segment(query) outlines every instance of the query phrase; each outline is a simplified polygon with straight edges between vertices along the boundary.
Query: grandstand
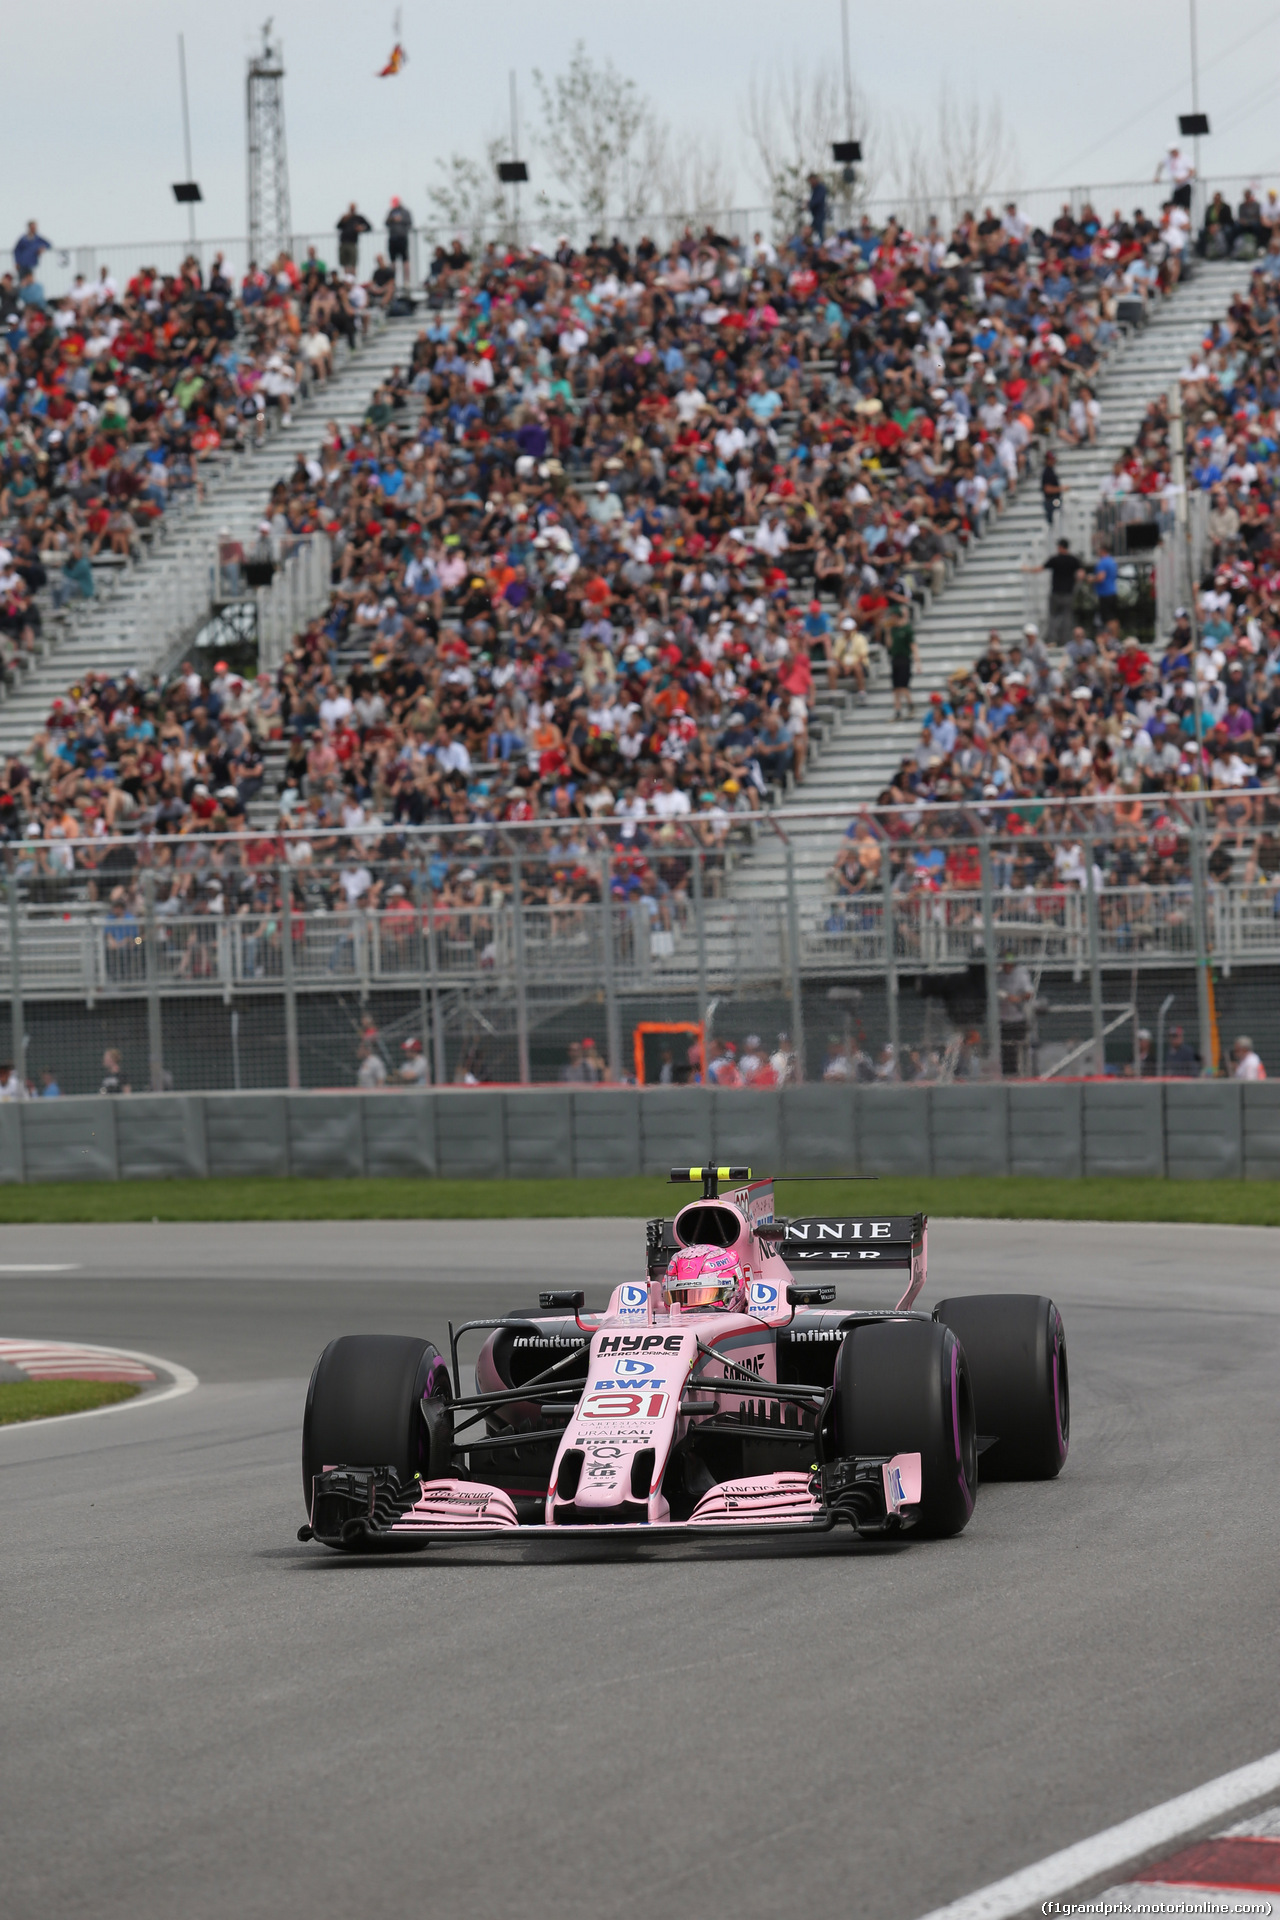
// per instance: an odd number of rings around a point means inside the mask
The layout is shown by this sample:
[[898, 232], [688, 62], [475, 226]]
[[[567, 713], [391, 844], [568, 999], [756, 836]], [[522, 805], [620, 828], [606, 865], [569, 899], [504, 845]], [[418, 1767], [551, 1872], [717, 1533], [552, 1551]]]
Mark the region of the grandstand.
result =
[[[139, 291], [61, 303], [61, 365], [28, 429], [70, 484], [56, 509], [11, 452], [6, 530], [18, 554], [0, 742], [9, 755], [6, 817], [38, 895], [101, 943], [47, 972], [76, 992], [144, 980], [110, 958], [147, 885], [164, 922], [151, 960], [173, 990], [274, 991], [311, 965], [309, 985], [426, 973], [427, 948], [403, 915], [423, 888], [446, 919], [449, 978], [432, 988], [437, 1076], [480, 1016], [529, 1077], [530, 988], [567, 982], [569, 928], [578, 1000], [600, 973], [593, 912], [618, 933], [612, 992], [693, 997], [785, 978], [798, 1026], [804, 982], [884, 970], [883, 920], [845, 917], [844, 897], [890, 884], [906, 950], [963, 970], [994, 907], [978, 900], [969, 806], [1072, 796], [1089, 801], [1104, 882], [1138, 889], [1096, 941], [1070, 901], [1071, 822], [1000, 858], [997, 885], [1059, 890], [1035, 909], [1039, 955], [1123, 957], [1140, 937], [1151, 965], [1186, 954], [1188, 843], [1151, 816], [1167, 868], [1122, 856], [1121, 808], [1147, 794], [1258, 786], [1265, 763], [1237, 730], [1227, 751], [1227, 693], [1247, 681], [1249, 728], [1275, 726], [1266, 696], [1277, 636], [1245, 604], [1270, 525], [1218, 549], [1248, 630], [1220, 633], [1221, 721], [1198, 772], [1186, 752], [1186, 663], [1161, 632], [1135, 678], [1105, 650], [1086, 669], [1050, 633], [1033, 707], [1055, 738], [1016, 762], [1003, 753], [1030, 680], [1006, 661], [976, 689], [965, 679], [993, 629], [1010, 649], [1041, 597], [1048, 456], [1067, 491], [1054, 526], [1087, 558], [1102, 481], [1137, 440], [1125, 479], [1168, 518], [1168, 450], [1151, 402], [1205, 355], [1187, 391], [1214, 421], [1233, 380], [1252, 396], [1234, 443], [1201, 423], [1193, 458], [1238, 491], [1271, 387], [1264, 332], [1273, 277], [1239, 260], [1184, 269], [1164, 227], [1083, 210], [1043, 233], [962, 219], [948, 241], [868, 221], [821, 246], [803, 231], [778, 247], [708, 231], [656, 245], [437, 252], [424, 309], [316, 344], [346, 288], [281, 262], [264, 287], [163, 283], [177, 333], [166, 369], [141, 342]], [[273, 598], [255, 683], [215, 670], [209, 607], [253, 552], [307, 566], [307, 591]], [[1271, 887], [1266, 818], [1225, 798], [1211, 820], [1214, 884]], [[931, 692], [956, 705], [973, 764], [919, 746], [919, 717]], [[1219, 924], [1219, 950], [1259, 959], [1271, 950], [1265, 903]], [[886, 657], [914, 628], [916, 724], [894, 719]], [[97, 591], [54, 610], [37, 575], [75, 554]], [[289, 863], [299, 868], [293, 970], [285, 968], [279, 930]], [[132, 382], [133, 420], [110, 415], [111, 355]], [[957, 891], [953, 920], [923, 915], [924, 892]], [[1100, 756], [1056, 737], [1075, 715]], [[155, 404], [160, 377], [185, 396], [180, 410]], [[119, 875], [107, 921], [96, 869]], [[782, 802], [804, 804], [806, 825], [778, 819]], [[189, 344], [203, 318], [225, 342]], [[861, 646], [868, 690], [848, 671]]]
[[[348, 431], [359, 424], [374, 393], [395, 366], [408, 358], [416, 330], [412, 318], [385, 319], [380, 313], [354, 349], [338, 341], [332, 378], [325, 384], [310, 380], [294, 402], [287, 426], [272, 412], [262, 440], [249, 436], [243, 446], [213, 450], [198, 460], [199, 487], [170, 509], [134, 559], [106, 554], [93, 562], [95, 596], [57, 611], [49, 590], [39, 597], [45, 613], [42, 645], [32, 665], [12, 679], [0, 708], [0, 756], [22, 755], [43, 725], [52, 704], [89, 671], [119, 677], [132, 670], [145, 684], [156, 670], [177, 664], [168, 657], [195, 640], [209, 596], [208, 583], [224, 528], [245, 548], [254, 546], [273, 482], [288, 475], [299, 456], [312, 453], [325, 423], [332, 420]], [[165, 588], [184, 576], [191, 586], [190, 609], [175, 631], [165, 624]]]
[[[992, 629], [1001, 635], [1006, 648], [1019, 640], [1029, 619], [1044, 627], [1041, 592], [1030, 589], [1024, 567], [1041, 562], [1052, 543], [1033, 479], [1019, 490], [998, 523], [986, 532], [916, 624], [920, 663], [915, 679], [917, 726], [893, 721], [887, 672], [882, 670], [864, 706], [850, 692], [818, 706], [823, 736], [800, 799], [806, 807], [830, 806], [836, 814], [875, 802], [892, 780], [903, 756], [913, 752], [931, 692], [980, 656]], [[1093, 518], [1105, 476], [1135, 437], [1151, 401], [1169, 389], [1236, 294], [1248, 288], [1251, 268], [1235, 262], [1203, 262], [1141, 326], [1127, 331], [1114, 346], [1095, 388], [1103, 412], [1096, 445], [1058, 450], [1057, 468], [1068, 491], [1065, 515], [1052, 531], [1069, 531], [1083, 558], [1093, 557]], [[764, 897], [780, 883], [781, 845], [767, 838], [735, 874], [733, 892], [740, 898]], [[797, 874], [806, 892], [825, 891], [838, 836], [806, 835]], [[824, 602], [834, 623], [837, 603], [828, 595]]]

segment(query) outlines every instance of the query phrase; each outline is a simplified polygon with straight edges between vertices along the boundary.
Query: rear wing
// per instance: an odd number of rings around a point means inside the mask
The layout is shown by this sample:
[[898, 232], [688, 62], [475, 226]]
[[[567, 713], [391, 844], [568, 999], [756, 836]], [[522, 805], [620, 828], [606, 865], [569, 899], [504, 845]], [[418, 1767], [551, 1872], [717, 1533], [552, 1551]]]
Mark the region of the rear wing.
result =
[[906, 1290], [897, 1304], [900, 1310], [910, 1305], [925, 1284], [927, 1260], [927, 1215], [921, 1214], [872, 1218], [807, 1217], [789, 1220], [779, 1252], [790, 1268], [841, 1270], [883, 1268], [905, 1270], [911, 1276]]
[[[785, 1236], [777, 1249], [790, 1269], [849, 1270], [898, 1269], [910, 1275], [897, 1307], [900, 1311], [910, 1306], [925, 1284], [927, 1269], [927, 1215], [862, 1218], [803, 1217], [785, 1222]], [[672, 1219], [660, 1218], [647, 1222], [647, 1269], [650, 1280], [662, 1276], [672, 1255], [679, 1250]], [[772, 1220], [772, 1187], [766, 1196], [761, 1192], [757, 1202], [758, 1210]], [[752, 1226], [767, 1224], [765, 1219], [752, 1220]], [[762, 1189], [769, 1183], [755, 1183]]]

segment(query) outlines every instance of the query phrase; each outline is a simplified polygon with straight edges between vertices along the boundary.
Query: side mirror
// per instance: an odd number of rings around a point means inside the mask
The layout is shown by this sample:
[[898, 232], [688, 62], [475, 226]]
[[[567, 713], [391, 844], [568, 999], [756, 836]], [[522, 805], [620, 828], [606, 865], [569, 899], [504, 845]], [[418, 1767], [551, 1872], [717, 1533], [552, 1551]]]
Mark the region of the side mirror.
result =
[[833, 1284], [815, 1286], [788, 1285], [785, 1296], [790, 1306], [817, 1306], [834, 1304], [836, 1297], [836, 1289]]
[[539, 1295], [539, 1305], [542, 1310], [561, 1310], [577, 1312], [584, 1306], [585, 1294], [580, 1290], [543, 1291]]
[[775, 1250], [785, 1241], [788, 1229], [786, 1222], [775, 1222], [762, 1225], [756, 1229], [756, 1235], [761, 1245]]

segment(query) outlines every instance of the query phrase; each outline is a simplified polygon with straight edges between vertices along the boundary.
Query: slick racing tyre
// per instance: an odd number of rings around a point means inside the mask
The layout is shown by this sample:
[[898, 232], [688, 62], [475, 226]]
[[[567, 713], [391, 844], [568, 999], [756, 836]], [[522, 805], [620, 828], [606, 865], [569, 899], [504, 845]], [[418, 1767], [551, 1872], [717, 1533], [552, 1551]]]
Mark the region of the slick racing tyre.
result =
[[1070, 1416], [1067, 1358], [1062, 1319], [1052, 1300], [1043, 1296], [995, 1294], [944, 1299], [935, 1309], [935, 1318], [954, 1332], [964, 1348], [971, 1372], [978, 1432], [982, 1443], [981, 1470], [985, 1479], [1036, 1479], [1056, 1477], [1068, 1453]]
[[394, 1468], [403, 1486], [417, 1474], [427, 1477], [448, 1472], [448, 1462], [432, 1461], [433, 1440], [439, 1450], [437, 1421], [428, 1426], [421, 1413], [422, 1398], [448, 1400], [449, 1390], [446, 1364], [433, 1344], [417, 1337], [386, 1335], [352, 1335], [331, 1340], [318, 1359], [309, 1384], [304, 1415], [302, 1461], [304, 1500], [310, 1513], [313, 1476], [327, 1466]]
[[940, 1538], [961, 1532], [972, 1513], [977, 1486], [976, 1432], [973, 1399], [965, 1354], [952, 1331], [937, 1322], [914, 1317], [862, 1324], [846, 1333], [836, 1359], [834, 1403], [837, 1451], [845, 1457], [917, 1452], [921, 1455], [922, 1493], [918, 1524], [921, 1531]]

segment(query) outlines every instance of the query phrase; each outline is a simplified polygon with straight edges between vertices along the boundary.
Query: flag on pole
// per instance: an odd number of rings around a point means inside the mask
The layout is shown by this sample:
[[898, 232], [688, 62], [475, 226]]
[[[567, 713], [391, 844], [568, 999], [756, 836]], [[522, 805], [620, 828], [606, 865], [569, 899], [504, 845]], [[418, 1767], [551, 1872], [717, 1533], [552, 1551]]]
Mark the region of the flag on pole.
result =
[[401, 40], [402, 28], [402, 19], [401, 12], [397, 7], [393, 22], [393, 48], [387, 63], [379, 72], [377, 77], [386, 77], [398, 74], [407, 62], [407, 56]]

